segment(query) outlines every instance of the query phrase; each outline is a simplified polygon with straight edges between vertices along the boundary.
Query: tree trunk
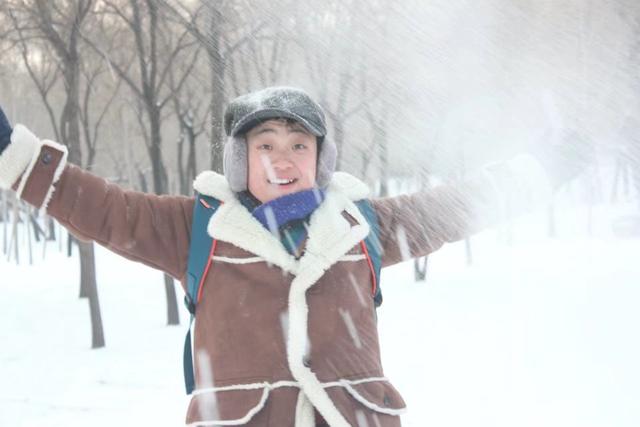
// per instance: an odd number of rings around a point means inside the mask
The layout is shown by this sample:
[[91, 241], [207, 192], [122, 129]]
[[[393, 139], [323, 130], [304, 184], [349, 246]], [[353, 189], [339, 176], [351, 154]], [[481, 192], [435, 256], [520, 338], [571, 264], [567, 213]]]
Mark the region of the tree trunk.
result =
[[165, 286], [167, 301], [167, 325], [179, 325], [180, 323], [177, 300], [174, 283], [174, 279], [170, 276], [164, 273]]
[[[155, 194], [165, 194], [168, 182], [166, 171], [162, 157], [161, 145], [162, 145], [161, 133], [160, 112], [156, 106], [155, 102], [148, 102], [147, 107], [149, 112], [151, 141], [151, 154], [154, 188]], [[168, 325], [176, 325], [180, 324], [178, 313], [177, 299], [173, 282], [173, 278], [165, 274], [164, 280], [167, 299], [167, 321]]]
[[9, 220], [8, 209], [8, 195], [6, 191], [2, 191], [2, 218], [3, 226], [2, 224], [3, 230], [3, 254], [7, 255], [8, 249], [8, 224]]
[[207, 10], [209, 22], [207, 28], [207, 35], [209, 42], [207, 46], [207, 52], [211, 84], [210, 112], [211, 116], [211, 133], [210, 137], [211, 159], [211, 170], [222, 173], [223, 169], [223, 144], [224, 137], [223, 120], [224, 106], [226, 97], [225, 92], [225, 60], [222, 56], [220, 42], [222, 36], [220, 32], [222, 17], [214, 2], [207, 2]]
[[414, 277], [415, 281], [425, 281], [426, 277], [428, 261], [428, 257], [427, 256], [420, 258], [414, 258]]
[[191, 186], [196, 177], [197, 171], [196, 148], [196, 135], [194, 130], [192, 126], [188, 126], [188, 152], [186, 173], [188, 178], [188, 185], [186, 189], [185, 195], [189, 195], [192, 193]]
[[29, 221], [34, 233], [34, 235], [35, 241], [39, 243], [41, 239], [41, 237], [46, 240], [46, 236], [44, 231], [38, 222], [35, 216], [36, 215], [31, 212], [29, 214]]
[[473, 259], [472, 252], [471, 239], [472, 238], [468, 237], [465, 240], [465, 246], [466, 260], [468, 266], [472, 265]]
[[389, 195], [388, 180], [389, 180], [388, 145], [386, 126], [383, 122], [379, 124], [377, 131], [376, 139], [378, 139], [379, 158], [380, 170], [380, 180], [381, 184], [380, 189], [380, 196], [385, 197]]
[[616, 159], [616, 162], [614, 176], [612, 182], [611, 196], [610, 199], [611, 204], [615, 204], [617, 202], [618, 184], [621, 178], [622, 172], [623, 174], [622, 162], [620, 159]]
[[29, 265], [32, 266], [33, 264], [33, 248], [31, 232], [31, 225], [30, 218], [31, 210], [30, 206], [27, 206], [25, 212], [25, 222], [24, 220], [25, 228], [25, 236], [27, 240], [28, 252]]
[[344, 118], [340, 117], [336, 117], [334, 124], [334, 133], [333, 138], [337, 149], [336, 168], [338, 170], [342, 170], [345, 168], [342, 164], [344, 144]]
[[548, 221], [548, 236], [552, 238], [555, 238], [557, 234], [556, 230], [555, 211], [555, 205], [553, 201], [554, 200], [552, 200], [548, 207], [548, 215], [547, 213]]
[[95, 262], [94, 243], [78, 242], [78, 246], [80, 255], [80, 271], [81, 289], [86, 289], [89, 305], [91, 322], [92, 340], [92, 349], [101, 348], [105, 346], [105, 342], [96, 278]]
[[13, 222], [12, 231], [12, 235], [9, 244], [9, 251], [11, 251], [12, 245], [15, 251], [15, 260], [18, 265], [19, 263], [19, 246], [18, 237], [19, 229], [18, 231], [19, 213], [19, 205], [18, 200], [16, 195], [14, 198], [13, 213], [12, 224]]
[[164, 161], [162, 157], [162, 144], [161, 131], [160, 112], [153, 101], [151, 101], [148, 106], [150, 125], [151, 140], [150, 149], [150, 156], [152, 164], [152, 168], [154, 191], [157, 195], [166, 194], [168, 181]]

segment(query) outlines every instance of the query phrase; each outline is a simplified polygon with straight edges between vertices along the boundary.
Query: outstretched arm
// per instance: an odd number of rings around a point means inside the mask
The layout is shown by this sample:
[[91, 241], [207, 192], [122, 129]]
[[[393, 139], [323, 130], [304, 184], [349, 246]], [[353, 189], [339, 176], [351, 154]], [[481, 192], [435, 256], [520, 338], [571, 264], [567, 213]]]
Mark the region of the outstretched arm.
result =
[[445, 243], [460, 240], [486, 227], [502, 223], [550, 200], [554, 189], [579, 173], [589, 163], [593, 148], [589, 140], [572, 133], [566, 133], [557, 143], [533, 147], [529, 153], [519, 155], [509, 161], [493, 163], [463, 181], [449, 185], [444, 185], [409, 195], [373, 200], [380, 225], [380, 238], [383, 251], [383, 267], [412, 258], [426, 255], [438, 249]]
[[[67, 148], [52, 141], [41, 141], [21, 124], [12, 130], [0, 108], [0, 188], [13, 188], [22, 199], [38, 208], [45, 210], [80, 239], [95, 241], [119, 254], [161, 270], [181, 280], [186, 270], [194, 198], [178, 196], [160, 196], [124, 190], [117, 185], [89, 173], [73, 165], [66, 164]], [[7, 132], [11, 139], [1, 139]]]

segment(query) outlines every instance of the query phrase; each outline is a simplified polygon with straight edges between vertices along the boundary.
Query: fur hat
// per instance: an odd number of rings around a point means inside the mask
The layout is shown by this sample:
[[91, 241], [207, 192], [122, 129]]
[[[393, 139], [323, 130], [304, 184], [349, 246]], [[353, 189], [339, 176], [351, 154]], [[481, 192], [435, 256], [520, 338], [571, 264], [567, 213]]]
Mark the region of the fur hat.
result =
[[224, 126], [228, 139], [224, 148], [224, 174], [233, 192], [247, 191], [247, 153], [246, 134], [250, 129], [263, 122], [272, 119], [283, 118], [292, 119], [304, 126], [310, 133], [316, 136], [318, 147], [318, 161], [316, 181], [318, 187], [325, 188], [329, 183], [336, 166], [337, 150], [334, 142], [326, 138], [326, 120], [322, 108], [307, 93], [300, 89], [291, 87], [271, 87], [243, 95], [231, 101], [226, 109], [224, 117]]

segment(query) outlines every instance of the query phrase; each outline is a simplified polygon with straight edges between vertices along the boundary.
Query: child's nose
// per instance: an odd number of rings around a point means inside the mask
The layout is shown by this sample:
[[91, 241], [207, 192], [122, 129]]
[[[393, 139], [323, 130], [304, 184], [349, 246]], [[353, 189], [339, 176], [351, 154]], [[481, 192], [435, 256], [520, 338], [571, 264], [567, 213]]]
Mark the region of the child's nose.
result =
[[284, 170], [290, 168], [292, 164], [290, 160], [289, 160], [287, 156], [278, 156], [278, 157], [272, 160], [272, 165], [274, 169], [280, 170]]
[[281, 169], [290, 167], [291, 165], [290, 152], [286, 150], [274, 150], [273, 154], [271, 158], [272, 167]]

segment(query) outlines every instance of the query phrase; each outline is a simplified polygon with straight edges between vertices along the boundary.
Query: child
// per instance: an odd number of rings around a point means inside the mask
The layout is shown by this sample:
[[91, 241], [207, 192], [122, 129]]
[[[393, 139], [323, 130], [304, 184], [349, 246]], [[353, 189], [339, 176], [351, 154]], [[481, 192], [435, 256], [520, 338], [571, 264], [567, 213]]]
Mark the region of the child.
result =
[[[522, 190], [541, 185], [547, 194], [550, 187], [540, 164], [528, 154], [496, 166], [471, 181], [398, 197], [369, 199], [367, 186], [347, 173], [334, 172], [337, 148], [327, 135], [323, 110], [302, 90], [278, 86], [242, 96], [232, 101], [225, 112], [225, 129], [229, 139], [224, 148], [224, 176], [210, 171], [201, 173], [194, 182], [195, 192], [216, 202], [214, 213], [206, 226], [192, 233], [207, 233], [212, 240], [209, 264], [199, 290], [194, 336], [195, 389], [187, 415], [188, 426], [240, 425], [247, 426], [398, 426], [406, 404], [384, 375], [380, 360], [374, 300], [379, 291], [365, 239], [372, 232], [379, 241], [382, 267], [432, 252], [445, 244], [465, 237], [484, 224], [495, 220], [503, 190], [524, 198]], [[180, 280], [186, 291], [189, 279], [187, 271], [195, 197], [159, 196], [126, 190], [66, 163], [67, 148], [54, 142], [40, 140], [21, 125], [12, 130], [0, 109], [0, 188], [14, 188], [22, 199], [45, 210], [78, 237], [93, 240], [122, 255], [161, 270]], [[374, 223], [362, 208], [367, 205], [374, 211]]]

